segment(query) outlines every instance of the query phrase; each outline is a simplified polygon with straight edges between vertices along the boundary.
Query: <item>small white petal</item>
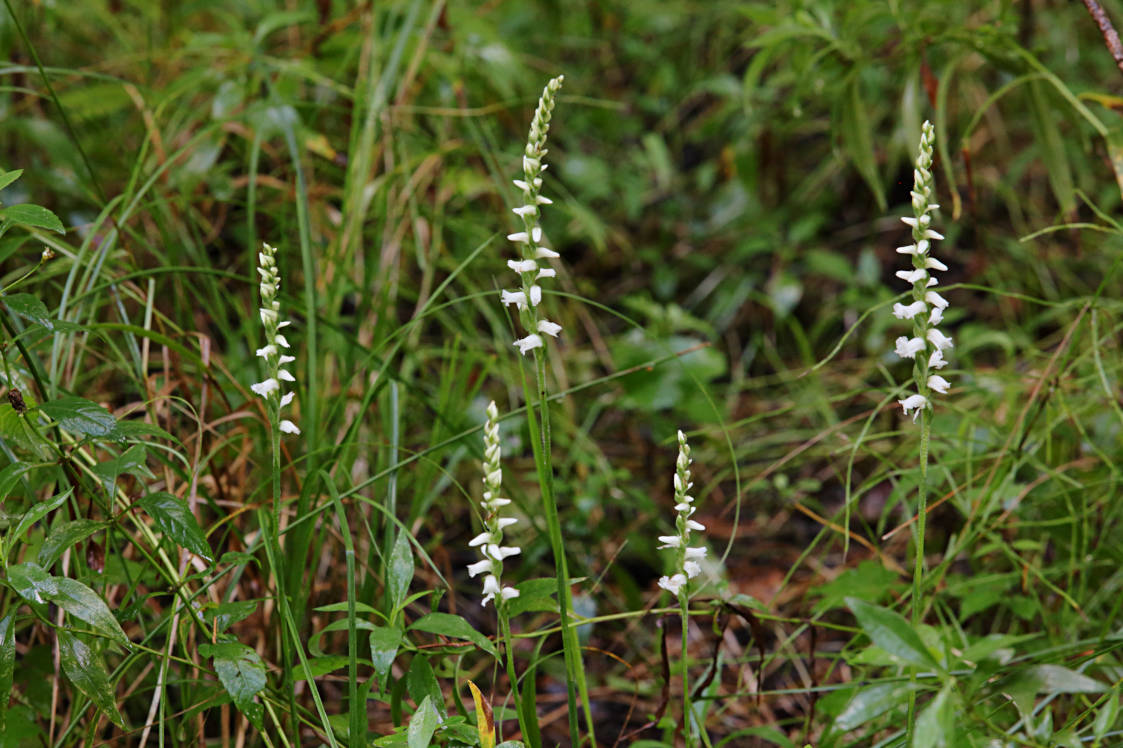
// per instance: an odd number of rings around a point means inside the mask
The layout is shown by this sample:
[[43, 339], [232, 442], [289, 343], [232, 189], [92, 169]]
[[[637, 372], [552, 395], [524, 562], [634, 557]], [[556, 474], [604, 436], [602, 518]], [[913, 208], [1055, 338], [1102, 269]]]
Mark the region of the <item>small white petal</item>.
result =
[[266, 358], [277, 354], [277, 347], [271, 344], [261, 348], [257, 349], [255, 355], [259, 357]]
[[536, 200], [537, 204], [542, 205], [549, 205], [553, 204], [553, 200], [541, 195], [537, 195]]
[[915, 422], [920, 412], [928, 403], [928, 399], [919, 394], [913, 394], [903, 400], [897, 401], [902, 407], [905, 415], [908, 416], [909, 412], [915, 410], [913, 414], [913, 421]]
[[943, 309], [934, 306], [929, 316], [929, 325], [932, 326], [937, 325], [942, 321], [943, 313]]
[[543, 346], [542, 338], [536, 334], [532, 334], [517, 340], [513, 343], [519, 348], [520, 353], [524, 355], [529, 351]]
[[541, 163], [539, 159], [524, 155], [523, 158], [523, 168], [525, 173], [531, 173], [540, 169], [541, 167]]
[[266, 397], [274, 391], [278, 390], [280, 386], [278, 381], [273, 378], [268, 378], [262, 382], [253, 384], [251, 386], [251, 390], [260, 396]]
[[292, 324], [291, 320], [286, 320], [278, 322], [277, 327], [279, 329], [285, 327], [286, 327]]
[[924, 339], [915, 337], [910, 339], [902, 336], [896, 339], [895, 344], [895, 354], [902, 358], [913, 359], [919, 351], [924, 350], [926, 346]]
[[286, 370], [279, 370], [277, 375], [279, 380], [290, 382], [294, 382], [296, 381], [294, 376]]
[[537, 244], [541, 242], [542, 234], [542, 230], [540, 226], [536, 226], [532, 228], [531, 237], [534, 243]]
[[280, 432], [291, 434], [301, 434], [300, 429], [290, 420], [285, 419], [280, 422], [279, 426]]
[[505, 305], [516, 304], [519, 310], [526, 310], [526, 294], [522, 291], [513, 291], [503, 290], [501, 293], [501, 302]]
[[930, 375], [928, 379], [928, 385], [935, 391], [941, 394], [947, 394], [950, 383], [942, 377], [938, 375]]
[[914, 217], [910, 217], [906, 216], [901, 218], [902, 222], [911, 227], [917, 227], [918, 223], [917, 219]]
[[507, 239], [513, 242], [520, 243], [525, 243], [529, 241], [529, 236], [527, 232], [523, 231], [510, 234], [507, 237]]
[[277, 334], [274, 339], [275, 343], [280, 346], [284, 348], [291, 348], [286, 338], [282, 334]]
[[697, 531], [705, 531], [705, 526], [698, 522], [691, 519], [687, 519], [685, 524], [687, 528]]
[[930, 304], [938, 308], [943, 309], [947, 308], [948, 302], [938, 293], [934, 291], [928, 291], [925, 295], [925, 300]]
[[474, 577], [481, 573], [487, 572], [491, 570], [492, 562], [490, 559], [485, 559], [467, 566], [469, 577]]
[[522, 180], [515, 179], [517, 180], [513, 180], [514, 185], [519, 189], [525, 191], [529, 191], [529, 187], [528, 183]]
[[491, 542], [491, 536], [489, 532], [483, 532], [472, 539], [468, 542], [469, 547], [476, 547]]
[[941, 350], [937, 347], [932, 353], [929, 358], [928, 364], [929, 368], [941, 369], [948, 364], [944, 358]]
[[934, 269], [941, 271], [947, 271], [949, 267], [940, 261], [930, 256], [925, 259], [925, 268]]
[[915, 269], [910, 271], [904, 270], [897, 271], [895, 276], [909, 283], [915, 283], [924, 280], [927, 276], [927, 272], [923, 269]]
[[562, 329], [562, 326], [556, 323], [544, 319], [539, 321], [537, 327], [538, 331], [556, 338]]
[[295, 357], [287, 355], [281, 355], [278, 361], [278, 365], [284, 365], [295, 361], [296, 359]]
[[925, 232], [925, 238], [935, 240], [943, 240], [945, 236], [935, 231], [928, 228]]
[[685, 558], [689, 560], [698, 560], [706, 557], [707, 553], [707, 549], [704, 547], [689, 547], [685, 549]]
[[531, 306], [537, 306], [541, 303], [542, 295], [542, 291], [540, 287], [534, 284], [529, 290], [529, 301]]
[[926, 311], [926, 305], [922, 301], [917, 301], [907, 306], [899, 303], [894, 304], [892, 311], [895, 317], [906, 320], [911, 319], [917, 315]]
[[497, 518], [497, 528], [501, 530], [512, 525], [517, 524], [518, 520], [519, 519], [512, 517]]
[[679, 573], [672, 576], [662, 576], [658, 582], [658, 586], [677, 596], [682, 587], [687, 583], [687, 577], [683, 574]]
[[280, 403], [280, 407], [284, 407], [291, 403], [296, 393], [290, 392], [283, 394]]
[[657, 536], [661, 544], [657, 547], [661, 549], [668, 548], [678, 548], [682, 543], [681, 539], [677, 535], [673, 536]]
[[912, 245], [903, 246], [896, 248], [896, 252], [901, 254], [912, 255], [918, 255], [918, 249], [916, 244], [910, 244]]
[[526, 260], [509, 260], [507, 263], [508, 267], [515, 272], [520, 273], [532, 272], [538, 269], [537, 263], [532, 259]]
[[937, 329], [929, 329], [927, 335], [928, 340], [934, 344], [937, 348], [942, 350], [948, 348], [953, 347], [953, 343], [951, 338], [945, 335]]
[[513, 599], [519, 597], [520, 593], [519, 591], [511, 587], [505, 587], [501, 590], [500, 594], [503, 600], [508, 600]]
[[685, 574], [689, 578], [693, 578], [699, 575], [702, 570], [700, 564], [694, 561], [686, 561], [683, 566]]
[[551, 278], [556, 277], [556, 270], [549, 268], [543, 268], [545, 269], [540, 269], [535, 279], [536, 281], [543, 278]]
[[534, 205], [525, 205], [512, 209], [512, 212], [521, 217], [532, 216], [537, 213], [537, 207]]
[[540, 259], [552, 259], [559, 258], [560, 254], [555, 251], [545, 247], [537, 247], [535, 251], [535, 256]]
[[498, 579], [493, 575], [489, 575], [484, 579], [483, 588], [484, 595], [482, 599], [481, 605], [485, 605], [495, 597], [495, 595], [500, 593], [500, 589]]

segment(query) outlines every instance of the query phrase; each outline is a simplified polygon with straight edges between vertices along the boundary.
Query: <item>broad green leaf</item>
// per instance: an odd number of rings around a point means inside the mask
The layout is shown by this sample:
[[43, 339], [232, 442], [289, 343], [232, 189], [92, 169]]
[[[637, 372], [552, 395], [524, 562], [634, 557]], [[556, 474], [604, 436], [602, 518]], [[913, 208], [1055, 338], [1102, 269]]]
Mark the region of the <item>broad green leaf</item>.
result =
[[16, 204], [0, 210], [0, 221], [27, 226], [42, 228], [60, 233], [65, 233], [63, 225], [57, 216], [51, 211], [41, 206], [30, 204]]
[[166, 536], [183, 548], [206, 560], [213, 560], [213, 553], [200, 526], [190, 511], [187, 503], [171, 494], [164, 492], [155, 492], [137, 501], [139, 507], [152, 518], [160, 531]]
[[440, 717], [429, 696], [426, 696], [420, 704], [416, 712], [411, 718], [407, 732], [407, 742], [408, 748], [429, 748], [430, 741], [437, 728]]
[[179, 444], [179, 440], [168, 432], [157, 426], [138, 420], [117, 421], [109, 437], [121, 441], [138, 441], [153, 437]]
[[496, 652], [495, 645], [460, 616], [439, 612], [434, 612], [422, 617], [412, 624], [409, 629], [470, 641], [486, 652], [494, 656]]
[[74, 635], [63, 629], [56, 629], [58, 639], [62, 669], [73, 684], [103, 713], [112, 721], [120, 727], [125, 728], [125, 724], [117, 708], [115, 691], [111, 684], [104, 664], [100, 656]]
[[58, 591], [57, 579], [36, 564], [31, 562], [18, 563], [8, 567], [8, 582], [22, 598], [31, 603], [40, 605], [48, 603]]
[[97, 632], [127, 647], [130, 642], [106, 604], [99, 595], [82, 583], [66, 577], [54, 577], [57, 592], [48, 599], [70, 614], [89, 623]]
[[113, 493], [118, 477], [126, 474], [144, 478], [155, 479], [155, 477], [146, 465], [147, 457], [147, 450], [143, 445], [137, 444], [124, 451], [121, 455], [97, 464], [93, 467], [93, 471], [100, 479], [107, 493]]
[[953, 681], [948, 681], [933, 700], [922, 710], [917, 718], [913, 748], [941, 748], [952, 745], [955, 729], [950, 695]]
[[14, 636], [16, 606], [13, 605], [7, 616], [0, 620], [0, 736], [6, 735], [8, 706], [14, 682], [15, 645]]
[[527, 580], [516, 585], [520, 593], [519, 597], [508, 601], [508, 614], [512, 618], [520, 614], [528, 612], [558, 612], [558, 603], [553, 597], [557, 590], [557, 583], [555, 579], [547, 578]]
[[238, 708], [259, 731], [263, 728], [263, 706], [254, 700], [255, 696], [263, 690], [266, 684], [266, 675], [265, 666], [255, 651], [240, 642], [223, 642], [216, 644], [204, 644], [199, 647], [200, 654], [206, 657], [212, 657], [214, 666], [220, 681]]
[[8, 402], [4, 400], [0, 405], [0, 438], [10, 447], [30, 454], [40, 459], [52, 459], [48, 452], [47, 448], [39, 438], [33, 436], [25, 416], [18, 413]]
[[208, 619], [212, 621], [218, 633], [222, 633], [231, 625], [247, 618], [257, 610], [259, 601], [253, 600], [235, 601], [221, 603], [205, 611]]
[[847, 597], [857, 598], [873, 603], [877, 603], [896, 588], [901, 586], [896, 573], [886, 568], [878, 561], [868, 559], [859, 563], [857, 567], [846, 570], [832, 581], [818, 588], [817, 592], [823, 597], [815, 606], [814, 610], [818, 613], [844, 605]]
[[2, 190], [20, 178], [23, 173], [22, 169], [13, 170], [4, 172], [0, 172], [0, 190]]
[[410, 664], [406, 677], [408, 694], [415, 703], [420, 703], [424, 699], [428, 698], [443, 711], [443, 697], [438, 680], [428, 658], [420, 654], [415, 654]]
[[845, 731], [854, 729], [894, 708], [906, 704], [909, 692], [917, 690], [918, 686], [908, 683], [879, 683], [862, 688], [856, 692], [835, 721], [836, 726]]
[[38, 503], [24, 513], [10, 538], [15, 539], [22, 538], [25, 532], [34, 524], [63, 504], [71, 493], [72, 489], [68, 489], [62, 493], [46, 501]]
[[939, 665], [925, 647], [919, 635], [903, 617], [893, 611], [849, 596], [845, 601], [858, 621], [859, 625], [872, 642], [890, 654], [905, 662], [922, 667], [939, 670]]
[[475, 710], [477, 730], [480, 748], [494, 748], [496, 741], [496, 733], [493, 713], [489, 703], [484, 698], [477, 686], [469, 680], [468, 685], [472, 694]]
[[97, 437], [107, 436], [112, 432], [116, 424], [116, 419], [109, 411], [93, 402], [79, 397], [67, 397], [41, 404], [40, 410], [56, 421], [60, 427], [73, 433]]
[[[0, 498], [6, 499], [17, 495], [15, 488], [22, 480], [25, 472], [29, 470], [28, 466], [20, 462], [14, 462], [0, 470]], [[10, 405], [6, 410], [11, 410]]]
[[40, 325], [49, 330], [54, 330], [53, 321], [44, 303], [35, 295], [28, 293], [14, 293], [0, 297], [0, 302], [13, 313]]
[[61, 556], [66, 549], [104, 528], [104, 523], [84, 518], [64, 523], [53, 528], [44, 540], [38, 552], [37, 559], [38, 564], [45, 569], [49, 569]]
[[408, 534], [402, 529], [397, 536], [389, 560], [387, 586], [392, 611], [397, 612], [402, 605], [413, 577], [414, 571], [413, 561]]
[[371, 657], [375, 672], [380, 683], [383, 683], [397, 654], [402, 638], [402, 630], [395, 628], [376, 626], [371, 630], [370, 637]]

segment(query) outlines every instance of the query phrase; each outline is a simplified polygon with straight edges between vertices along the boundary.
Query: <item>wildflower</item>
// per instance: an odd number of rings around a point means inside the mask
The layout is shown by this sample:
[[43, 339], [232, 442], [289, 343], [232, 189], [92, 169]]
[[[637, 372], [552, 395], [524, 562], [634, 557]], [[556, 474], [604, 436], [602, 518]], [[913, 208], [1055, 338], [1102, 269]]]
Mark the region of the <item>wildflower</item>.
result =
[[508, 239], [519, 248], [520, 256], [507, 262], [508, 267], [521, 276], [522, 287], [518, 290], [502, 290], [501, 300], [504, 305], [516, 304], [523, 327], [529, 334], [514, 342], [524, 356], [530, 351], [544, 345], [540, 332], [556, 338], [563, 328], [555, 323], [540, 319], [537, 308], [542, 298], [542, 290], [537, 284], [538, 280], [556, 277], [556, 269], [539, 267], [538, 260], [559, 258], [558, 253], [541, 245], [542, 229], [538, 223], [541, 212], [539, 206], [549, 205], [553, 202], [539, 193], [543, 183], [541, 174], [547, 167], [542, 161], [548, 151], [545, 147], [556, 94], [562, 85], [563, 76], [550, 80], [544, 89], [533, 118], [523, 156], [523, 178], [514, 180], [514, 184], [522, 193], [522, 205], [511, 210], [523, 221], [523, 230], [508, 235]]
[[[912, 302], [908, 304], [894, 303], [893, 313], [898, 319], [911, 320], [913, 324], [912, 337], [900, 336], [895, 340], [895, 353], [902, 358], [915, 359], [914, 371], [918, 392], [898, 401], [906, 416], [912, 412], [914, 422], [922, 410], [931, 406], [930, 396], [932, 392], [946, 394], [950, 386], [948, 380], [929, 372], [947, 365], [943, 352], [953, 346], [953, 340], [935, 327], [942, 322], [948, 303], [939, 293], [927, 289], [938, 284], [937, 278], [930, 276], [930, 271], [947, 271], [947, 265], [930, 255], [932, 241], [944, 239], [942, 235], [931, 228], [932, 212], [940, 207], [932, 202], [934, 183], [932, 171], [933, 147], [935, 132], [931, 123], [926, 121], [923, 125], [919, 151], [914, 172], [914, 187], [911, 192], [913, 215], [900, 219], [912, 229], [913, 244], [897, 248], [896, 253], [912, 256], [912, 269], [896, 271], [896, 276], [912, 285]], [[927, 358], [916, 355], [928, 349], [932, 351]]]
[[469, 547], [479, 547], [484, 558], [467, 566], [470, 578], [484, 573], [482, 605], [499, 598], [496, 605], [519, 596], [519, 592], [512, 587], [503, 587], [500, 582], [504, 559], [520, 554], [521, 548], [501, 545], [505, 528], [517, 523], [517, 518], [499, 516], [498, 510], [511, 502], [500, 496], [502, 485], [501, 450], [498, 423], [498, 409], [493, 400], [487, 407], [487, 419], [484, 430], [484, 461], [482, 465], [484, 477], [484, 490], [481, 504], [484, 510], [485, 531], [469, 541]]
[[675, 493], [675, 509], [677, 514], [675, 535], [659, 536], [659, 549], [672, 549], [676, 551], [675, 558], [676, 573], [660, 577], [658, 586], [676, 596], [683, 594], [689, 580], [699, 575], [702, 570], [699, 561], [705, 557], [707, 550], [703, 547], [693, 547], [689, 545], [691, 531], [705, 531], [705, 526], [690, 517], [695, 513], [694, 498], [688, 492], [692, 486], [690, 466], [692, 461], [685, 434], [681, 430], [677, 433], [679, 449], [673, 481]]
[[[269, 376], [262, 381], [251, 385], [251, 390], [272, 405], [275, 395], [277, 412], [292, 401], [294, 393], [281, 391], [281, 382], [295, 382], [295, 377], [287, 370], [280, 367], [295, 361], [295, 357], [281, 354], [280, 349], [287, 349], [291, 346], [285, 337], [278, 330], [292, 323], [287, 320], [280, 320], [279, 303], [276, 298], [280, 283], [280, 278], [275, 259], [276, 249], [267, 243], [263, 243], [263, 249], [258, 255], [259, 262], [258, 271], [260, 278], [259, 288], [261, 296], [260, 318], [265, 329], [266, 345], [256, 350], [255, 355], [265, 360]], [[280, 432], [288, 434], [300, 434], [300, 429], [292, 420], [280, 419], [278, 425]]]

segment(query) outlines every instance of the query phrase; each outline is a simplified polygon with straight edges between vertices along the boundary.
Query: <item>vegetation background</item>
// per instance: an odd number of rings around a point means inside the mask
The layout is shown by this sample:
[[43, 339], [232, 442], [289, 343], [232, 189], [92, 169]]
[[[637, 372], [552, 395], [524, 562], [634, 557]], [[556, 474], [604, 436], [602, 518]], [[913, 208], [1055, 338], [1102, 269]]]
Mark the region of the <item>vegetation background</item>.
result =
[[[1051, 1], [539, 0], [343, 2], [339, 0], [4, 0], [0, 20], [0, 254], [4, 292], [2, 372], [10, 403], [0, 405], [0, 745], [365, 745], [420, 744], [481, 745], [466, 680], [481, 686], [511, 737], [510, 684], [493, 666], [494, 615], [464, 571], [478, 520], [484, 406], [494, 398], [504, 415], [505, 486], [524, 518], [504, 579], [528, 584], [515, 625], [524, 683], [540, 732], [528, 744], [569, 744], [557, 621], [540, 582], [554, 574], [528, 444], [512, 322], [499, 304], [524, 134], [544, 81], [566, 75], [551, 131], [543, 225], [562, 268], [546, 303], [566, 331], [550, 356], [558, 498], [587, 674], [600, 745], [674, 745], [679, 736], [673, 659], [688, 657], [708, 742], [736, 746], [998, 746], [1119, 745], [1121, 582], [1120, 229], [1122, 73], [1084, 3]], [[948, 328], [955, 336], [951, 391], [935, 407], [922, 626], [909, 624], [917, 430], [896, 405], [910, 372], [891, 352], [901, 324], [891, 316], [918, 134], [925, 118], [937, 125], [936, 178]], [[260, 378], [255, 265], [262, 240], [278, 246], [282, 303], [293, 319], [298, 437], [283, 441], [283, 563], [267, 559], [257, 510], [270, 504], [269, 424], [249, 385]], [[677, 618], [654, 582], [667, 570], [655, 538], [673, 526], [674, 435], [681, 427], [694, 445], [696, 496], [711, 553], [685, 653], [677, 646]], [[280, 618], [270, 579], [281, 574], [292, 597], [295, 637]], [[1123, 3], [1101, 9], [1123, 20]]]

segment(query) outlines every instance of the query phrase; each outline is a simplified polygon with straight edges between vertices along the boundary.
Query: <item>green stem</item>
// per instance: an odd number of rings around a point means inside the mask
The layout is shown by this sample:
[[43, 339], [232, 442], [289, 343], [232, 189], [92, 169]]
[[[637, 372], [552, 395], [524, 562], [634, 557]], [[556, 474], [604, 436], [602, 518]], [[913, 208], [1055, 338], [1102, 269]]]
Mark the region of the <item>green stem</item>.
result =
[[688, 651], [689, 601], [685, 588], [678, 593], [678, 600], [680, 608], [681, 630], [681, 646], [679, 666], [682, 687], [683, 723], [683, 731], [686, 746], [692, 746], [693, 724], [692, 704], [688, 679]]
[[[918, 627], [922, 620], [923, 610], [921, 599], [921, 586], [924, 570], [927, 502], [929, 447], [931, 428], [931, 420], [926, 409], [922, 409], [920, 413], [921, 432], [920, 443], [920, 479], [918, 487], [917, 516], [914, 569], [912, 583], [911, 619], [914, 629]], [[916, 713], [915, 689], [911, 689], [909, 694], [908, 707], [908, 735], [910, 744], [914, 734]], [[916, 674], [914, 669], [910, 680], [915, 684]]]
[[506, 601], [503, 600], [501, 595], [496, 595], [496, 602], [497, 614], [501, 640], [500, 644], [505, 649], [505, 656], [506, 670], [520, 728], [524, 742], [530, 733], [525, 723], [518, 686], [514, 655], [514, 642], [511, 633]]

